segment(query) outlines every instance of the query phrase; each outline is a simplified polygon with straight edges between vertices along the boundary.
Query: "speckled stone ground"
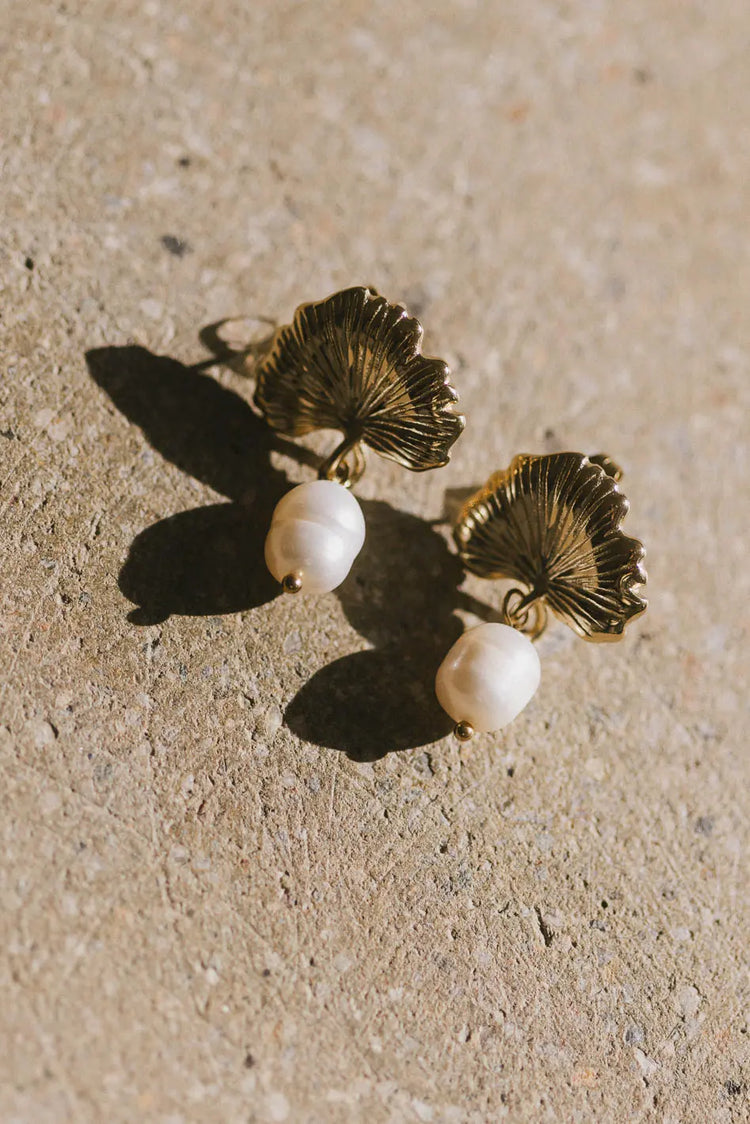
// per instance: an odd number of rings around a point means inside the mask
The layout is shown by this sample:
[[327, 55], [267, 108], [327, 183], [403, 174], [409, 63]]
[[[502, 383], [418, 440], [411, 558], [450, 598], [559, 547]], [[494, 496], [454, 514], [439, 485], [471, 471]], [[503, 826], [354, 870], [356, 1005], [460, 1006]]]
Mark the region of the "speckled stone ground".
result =
[[[4, 1122], [572, 1122], [737, 1123], [748, 1119], [748, 525], [750, 13], [735, 0], [637, 0], [623, 4], [338, 1], [334, 3], [30, 1], [2, 7], [0, 305], [0, 802], [2, 806], [0, 1116]], [[427, 349], [450, 360], [469, 424], [446, 470], [415, 476], [374, 457], [361, 488], [371, 534], [353, 574], [338, 594], [307, 601], [275, 598], [259, 555], [270, 511], [290, 481], [310, 478], [327, 434], [301, 450], [272, 439], [249, 405], [253, 385], [233, 370], [191, 368], [208, 356], [199, 331], [225, 315], [286, 320], [297, 303], [368, 282], [424, 319]], [[557, 624], [542, 641], [543, 683], [532, 704], [507, 732], [458, 747], [434, 704], [430, 680], [475, 596], [496, 607], [497, 590], [461, 578], [443, 521], [457, 494], [520, 451], [607, 450], [623, 463], [632, 507], [626, 526], [649, 546], [650, 611], [618, 646], [586, 646]]]

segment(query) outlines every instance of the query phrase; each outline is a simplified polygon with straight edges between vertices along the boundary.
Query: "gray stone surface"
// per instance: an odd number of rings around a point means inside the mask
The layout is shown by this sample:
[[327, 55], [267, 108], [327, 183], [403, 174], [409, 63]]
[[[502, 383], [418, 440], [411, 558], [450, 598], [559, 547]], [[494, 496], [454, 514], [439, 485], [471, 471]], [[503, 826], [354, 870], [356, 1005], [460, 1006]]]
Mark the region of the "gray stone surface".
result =
[[[2, 5], [2, 165], [0, 399], [0, 740], [2, 831], [0, 1119], [7, 1122], [550, 1121], [736, 1122], [748, 1119], [747, 636], [750, 92], [748, 7], [733, 0], [607, 3], [334, 3], [32, 1]], [[361, 488], [370, 529], [367, 549], [341, 593], [309, 601], [273, 598], [258, 555], [271, 507], [290, 481], [310, 478], [312, 457], [271, 439], [248, 406], [252, 385], [232, 370], [190, 371], [206, 355], [198, 330], [228, 314], [286, 319], [298, 302], [367, 282], [423, 317], [427, 349], [450, 360], [469, 425], [448, 469], [415, 477], [374, 457]], [[543, 685], [508, 732], [460, 747], [447, 737], [429, 686], [438, 661], [467, 618], [468, 593], [496, 607], [498, 590], [460, 577], [442, 520], [447, 500], [519, 451], [607, 450], [627, 467], [628, 529], [648, 543], [651, 609], [619, 646], [585, 646], [557, 624], [542, 642]]]

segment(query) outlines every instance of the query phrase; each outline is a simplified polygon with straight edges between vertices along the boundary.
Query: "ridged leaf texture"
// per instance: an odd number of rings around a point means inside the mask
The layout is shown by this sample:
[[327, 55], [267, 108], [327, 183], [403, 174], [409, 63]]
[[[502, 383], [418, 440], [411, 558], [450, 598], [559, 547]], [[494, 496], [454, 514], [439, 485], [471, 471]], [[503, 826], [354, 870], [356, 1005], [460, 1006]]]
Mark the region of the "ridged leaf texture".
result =
[[464, 427], [464, 418], [453, 409], [458, 397], [449, 380], [449, 369], [443, 361], [421, 355], [422, 326], [401, 307], [390, 303], [369, 288], [361, 287], [345, 290], [319, 302], [300, 306], [291, 324], [278, 330], [267, 355], [258, 363], [255, 401], [275, 430], [297, 437], [318, 429], [339, 429], [351, 440], [360, 440], [375, 451], [417, 472], [447, 464], [450, 448]]
[[546, 602], [550, 608], [582, 637], [589, 640], [617, 640], [628, 621], [644, 611], [647, 604], [633, 588], [646, 582], [643, 545], [620, 530], [620, 525], [630, 506], [609, 471], [579, 453], [561, 453], [542, 456], [520, 455], [515, 458], [508, 469], [495, 473], [481, 490], [466, 503], [453, 534], [465, 567], [483, 577], [517, 580]]

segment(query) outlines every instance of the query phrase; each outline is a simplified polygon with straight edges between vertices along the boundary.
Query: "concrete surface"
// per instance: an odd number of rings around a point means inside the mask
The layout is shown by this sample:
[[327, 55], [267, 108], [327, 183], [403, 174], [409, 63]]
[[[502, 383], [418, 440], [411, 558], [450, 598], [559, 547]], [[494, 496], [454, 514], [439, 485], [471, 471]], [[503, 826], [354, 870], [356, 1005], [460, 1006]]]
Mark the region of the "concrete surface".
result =
[[[748, 1120], [747, 633], [750, 89], [750, 12], [736, 1], [363, 3], [34, 1], [2, 4], [2, 134], [0, 490], [2, 848], [0, 1117], [4, 1122], [551, 1121], [731, 1122]], [[252, 384], [232, 371], [190, 371], [208, 354], [197, 333], [223, 316], [287, 318], [296, 304], [353, 283], [370, 283], [423, 317], [427, 349], [450, 360], [469, 423], [449, 468], [417, 477], [373, 457], [359, 494], [367, 501], [369, 545], [341, 593], [306, 602], [274, 598], [258, 555], [271, 508], [290, 481], [311, 478], [312, 450], [331, 448], [327, 434], [300, 451], [273, 440], [248, 406]], [[617, 647], [587, 646], [557, 625], [542, 642], [543, 682], [535, 701], [504, 735], [456, 746], [434, 704], [430, 681], [473, 596], [497, 606], [498, 590], [461, 579], [441, 521], [447, 501], [521, 450], [607, 450], [624, 464], [632, 510], [625, 527], [648, 544], [651, 610]]]

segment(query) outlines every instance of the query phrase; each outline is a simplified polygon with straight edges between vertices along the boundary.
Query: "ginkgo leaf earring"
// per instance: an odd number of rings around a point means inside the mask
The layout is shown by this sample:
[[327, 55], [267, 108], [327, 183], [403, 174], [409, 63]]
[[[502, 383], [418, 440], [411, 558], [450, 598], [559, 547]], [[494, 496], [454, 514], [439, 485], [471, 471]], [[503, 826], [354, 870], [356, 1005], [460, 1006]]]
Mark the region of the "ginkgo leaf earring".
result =
[[620, 525], [630, 506], [617, 485], [622, 473], [610, 458], [570, 452], [538, 456], [518, 455], [507, 469], [494, 474], [463, 507], [454, 529], [454, 540], [466, 569], [483, 578], [517, 580], [524, 588], [512, 587], [505, 596], [502, 609], [503, 623], [486, 623], [467, 630], [451, 648], [436, 674], [436, 694], [442, 707], [456, 723], [455, 735], [464, 741], [476, 732], [497, 730], [513, 720], [532, 698], [540, 682], [540, 661], [532, 642], [545, 630], [548, 607], [584, 639], [592, 641], [619, 640], [627, 623], [645, 611], [647, 605], [634, 588], [646, 583], [643, 544], [620, 531]]
[[343, 582], [364, 542], [365, 526], [360, 506], [348, 489], [360, 479], [365, 467], [364, 446], [416, 472], [446, 465], [451, 447], [464, 428], [465, 420], [455, 409], [458, 397], [449, 380], [449, 368], [442, 360], [421, 355], [422, 327], [402, 306], [391, 304], [369, 287], [355, 287], [297, 309], [292, 323], [279, 329], [255, 367], [256, 383], [255, 402], [273, 429], [289, 436], [302, 436], [318, 429], [341, 430], [344, 438], [320, 467], [318, 480], [296, 486], [280, 501], [274, 512], [265, 548], [267, 566], [286, 592], [329, 592]]

